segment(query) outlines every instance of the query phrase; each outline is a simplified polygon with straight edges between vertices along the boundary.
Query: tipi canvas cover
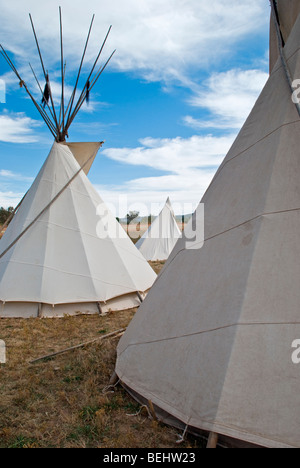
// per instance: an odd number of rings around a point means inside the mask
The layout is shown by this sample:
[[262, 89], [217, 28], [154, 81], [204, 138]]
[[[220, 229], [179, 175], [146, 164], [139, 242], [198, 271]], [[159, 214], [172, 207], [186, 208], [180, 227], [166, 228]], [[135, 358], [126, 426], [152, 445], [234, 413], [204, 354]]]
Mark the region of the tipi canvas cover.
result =
[[[0, 317], [60, 316], [68, 314], [102, 312], [136, 307], [140, 302], [137, 293], [144, 293], [151, 287], [156, 277], [152, 269], [128, 237], [126, 233], [106, 207], [97, 192], [89, 181], [67, 145], [54, 143], [49, 156], [0, 242]], [[91, 157], [94, 153], [94, 147], [90, 145]], [[33, 222], [32, 226], [24, 233], [25, 229]]]
[[[292, 362], [293, 344], [300, 336], [300, 122], [281, 62], [278, 60], [267, 83], [243, 128], [215, 176], [202, 201], [205, 205], [205, 241], [202, 248], [192, 245], [183, 237], [178, 242], [161, 274], [119, 343], [116, 373], [123, 383], [139, 400], [152, 402], [161, 419], [168, 422], [171, 416], [191, 430], [205, 430], [257, 445], [269, 447], [300, 447], [300, 367]], [[283, 49], [293, 77], [300, 78], [300, 15]]]
[[181, 234], [176, 221], [170, 200], [168, 197], [164, 207], [157, 218], [153, 222], [147, 231], [137, 243], [136, 246], [148, 261], [167, 260]]

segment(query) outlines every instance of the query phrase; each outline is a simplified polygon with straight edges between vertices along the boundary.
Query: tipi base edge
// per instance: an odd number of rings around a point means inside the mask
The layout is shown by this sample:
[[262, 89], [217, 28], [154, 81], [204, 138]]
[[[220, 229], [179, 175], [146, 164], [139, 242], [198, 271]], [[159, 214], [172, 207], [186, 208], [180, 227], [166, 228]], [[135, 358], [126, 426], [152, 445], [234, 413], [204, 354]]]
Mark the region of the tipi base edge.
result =
[[139, 307], [141, 303], [139, 296], [144, 299], [148, 291], [146, 292], [137, 294], [136, 292], [119, 297], [111, 299], [105, 302], [70, 303], [66, 304], [58, 304], [54, 305], [29, 302], [0, 302], [0, 318], [34, 318], [38, 317], [47, 318], [60, 318], [65, 316], [88, 315], [98, 314], [105, 315], [111, 312], [127, 310]]
[[[203, 440], [207, 449], [207, 444], [212, 433], [217, 436], [217, 444], [216, 448], [257, 448], [255, 449], [264, 448], [290, 448], [279, 443], [277, 444], [267, 440], [265, 444], [259, 445], [247, 440], [247, 436], [245, 434], [245, 441], [222, 433], [222, 429], [212, 424], [208, 427], [209, 423], [206, 428], [200, 428], [190, 425], [187, 427], [185, 423], [176, 417], [167, 412], [152, 402], [157, 420], [167, 425], [190, 434]], [[133, 390], [121, 380], [119, 381], [122, 386], [136, 401], [142, 405], [148, 406], [148, 400]]]

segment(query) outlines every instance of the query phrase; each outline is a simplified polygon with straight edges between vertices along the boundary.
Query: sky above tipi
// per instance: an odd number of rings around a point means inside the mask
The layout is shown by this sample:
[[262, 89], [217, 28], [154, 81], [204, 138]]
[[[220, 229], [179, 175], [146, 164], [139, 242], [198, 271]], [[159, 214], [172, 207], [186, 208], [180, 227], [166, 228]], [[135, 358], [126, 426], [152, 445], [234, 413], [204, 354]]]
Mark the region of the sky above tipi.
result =
[[[13, 59], [20, 73], [36, 97], [40, 99], [29, 66], [30, 61], [42, 82], [42, 75], [28, 14], [32, 14], [46, 67], [49, 71], [55, 101], [59, 102], [60, 78], [59, 22], [58, 7], [62, 6], [66, 68], [66, 93], [73, 88], [92, 14], [96, 14], [83, 74], [88, 72], [110, 25], [112, 30], [106, 44], [102, 64], [115, 48], [116, 53], [91, 94], [89, 106], [85, 105], [74, 122], [69, 133], [70, 141], [106, 141], [88, 176], [105, 201], [115, 209], [116, 215], [123, 216], [130, 210], [137, 210], [144, 214], [158, 214], [169, 195], [176, 214], [189, 213], [196, 207], [254, 104], [268, 77], [269, 20], [270, 8], [268, 0], [253, 0], [249, 2], [234, 0], [113, 0], [106, 2], [95, 0], [52, 0], [47, 3], [35, 0], [0, 0], [0, 42]], [[0, 206], [15, 206], [30, 186], [51, 148], [54, 139], [20, 85], [0, 55]]]

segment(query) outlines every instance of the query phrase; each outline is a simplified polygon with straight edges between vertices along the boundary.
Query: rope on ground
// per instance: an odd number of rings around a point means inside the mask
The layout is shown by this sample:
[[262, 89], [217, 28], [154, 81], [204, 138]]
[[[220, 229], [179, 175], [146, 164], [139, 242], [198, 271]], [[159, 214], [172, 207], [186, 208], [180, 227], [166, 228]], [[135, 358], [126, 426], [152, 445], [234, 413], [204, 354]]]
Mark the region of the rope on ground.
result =
[[141, 409], [136, 413], [132, 414], [126, 414], [126, 416], [131, 417], [135, 417], [141, 414], [142, 410], [145, 408], [147, 410], [149, 418], [152, 419], [152, 418], [151, 414], [147, 405], [143, 405], [139, 408]]

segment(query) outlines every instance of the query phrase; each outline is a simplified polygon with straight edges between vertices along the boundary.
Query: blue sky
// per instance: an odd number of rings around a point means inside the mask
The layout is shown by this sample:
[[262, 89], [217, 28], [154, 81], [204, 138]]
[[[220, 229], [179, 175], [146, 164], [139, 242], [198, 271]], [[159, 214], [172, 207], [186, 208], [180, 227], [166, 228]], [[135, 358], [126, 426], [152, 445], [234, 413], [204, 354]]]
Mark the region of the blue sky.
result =
[[[114, 26], [105, 47], [102, 64], [116, 47], [117, 51], [92, 93], [90, 105], [84, 107], [71, 128], [70, 141], [106, 141], [88, 176], [104, 200], [115, 205], [117, 215], [124, 216], [126, 208], [119, 208], [118, 198], [127, 195], [129, 209], [138, 209], [145, 214], [142, 203], [154, 214], [170, 195], [177, 214], [192, 211], [197, 205], [251, 109], [268, 76], [268, 42], [270, 9], [268, 0], [253, 0], [247, 3], [236, 0], [111, 0], [107, 2], [96, 0], [52, 0], [47, 3], [35, 0], [0, 0], [1, 13], [0, 42], [14, 61], [20, 73], [35, 96], [39, 96], [28, 63], [30, 61], [42, 82], [42, 76], [28, 14], [32, 14], [46, 66], [49, 71], [54, 96], [59, 99], [59, 75], [60, 65], [58, 5], [62, 6], [63, 15], [65, 52], [67, 63], [67, 92], [73, 85], [92, 14], [96, 15], [84, 70], [88, 71], [110, 25]], [[50, 150], [53, 138], [25, 93], [0, 55], [0, 82], [6, 86], [6, 103], [0, 103], [0, 206], [16, 205], [33, 181]]]

